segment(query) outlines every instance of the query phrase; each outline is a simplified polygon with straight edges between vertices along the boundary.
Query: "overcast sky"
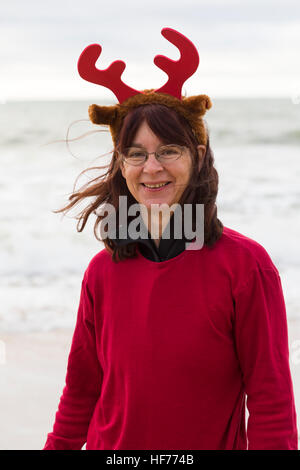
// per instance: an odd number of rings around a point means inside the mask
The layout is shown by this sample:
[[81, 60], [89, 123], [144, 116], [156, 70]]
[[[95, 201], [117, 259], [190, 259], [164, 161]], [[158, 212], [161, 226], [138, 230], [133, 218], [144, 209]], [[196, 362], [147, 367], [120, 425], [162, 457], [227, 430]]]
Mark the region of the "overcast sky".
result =
[[129, 85], [136, 89], [159, 88], [166, 82], [167, 76], [153, 64], [155, 54], [162, 54], [176, 60], [179, 56], [178, 50], [160, 35], [162, 27], [171, 27], [181, 32], [192, 40], [200, 53], [200, 65], [195, 75], [186, 82], [184, 89], [188, 95], [205, 93], [213, 97], [248, 97], [261, 96], [274, 97], [278, 96], [287, 97], [300, 96], [300, 0], [181, 0], [155, 0], [151, 1], [135, 0], [81, 0], [53, 0], [45, 2], [36, 0], [9, 0], [1, 2], [0, 34], [0, 102], [16, 99], [88, 99], [100, 98], [116, 101], [110, 90], [87, 82], [80, 78], [77, 71], [77, 60], [83, 49], [91, 43], [100, 43], [104, 49], [97, 64], [99, 68], [106, 68], [113, 60], [122, 59], [127, 65], [122, 78]]

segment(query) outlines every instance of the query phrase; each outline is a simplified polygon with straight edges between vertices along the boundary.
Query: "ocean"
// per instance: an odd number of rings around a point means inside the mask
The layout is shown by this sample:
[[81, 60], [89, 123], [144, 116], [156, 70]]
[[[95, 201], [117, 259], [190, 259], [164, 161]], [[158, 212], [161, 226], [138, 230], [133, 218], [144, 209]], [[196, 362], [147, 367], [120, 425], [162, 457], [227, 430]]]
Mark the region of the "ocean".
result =
[[[99, 128], [88, 121], [87, 106], [93, 102], [10, 102], [0, 104], [0, 135], [1, 166], [0, 179], [1, 214], [0, 237], [1, 246], [0, 257], [0, 333], [46, 331], [58, 328], [74, 328], [83, 274], [91, 258], [104, 247], [96, 238], [93, 233], [94, 219], [89, 221], [82, 233], [77, 233], [75, 217], [82, 207], [73, 210], [65, 216], [53, 212], [67, 203], [77, 177], [85, 168], [103, 165], [109, 161], [109, 153], [112, 149], [110, 134], [105, 131], [91, 132]], [[300, 251], [298, 245], [300, 238], [300, 103], [287, 99], [260, 99], [216, 99], [206, 116], [217, 171], [219, 175], [218, 216], [223, 224], [257, 241], [266, 249], [280, 273], [285, 298], [288, 320], [300, 318]], [[77, 182], [76, 189], [85, 183], [90, 176], [82, 175]], [[68, 132], [69, 145], [65, 141]], [[75, 139], [86, 133], [82, 139]]]

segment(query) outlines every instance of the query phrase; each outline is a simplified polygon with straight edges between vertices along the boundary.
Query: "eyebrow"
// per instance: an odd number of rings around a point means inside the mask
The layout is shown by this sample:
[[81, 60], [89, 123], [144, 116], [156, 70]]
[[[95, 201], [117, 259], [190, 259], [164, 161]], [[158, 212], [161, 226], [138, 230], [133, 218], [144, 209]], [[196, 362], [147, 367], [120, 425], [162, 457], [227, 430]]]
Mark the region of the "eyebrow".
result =
[[141, 148], [145, 148], [143, 145], [136, 143], [133, 142], [131, 145], [132, 146]]
[[[141, 148], [146, 150], [145, 146], [144, 146], [141, 144], [133, 142], [131, 145], [133, 147]], [[161, 144], [156, 148], [159, 148], [165, 145], [168, 145], [163, 143]]]

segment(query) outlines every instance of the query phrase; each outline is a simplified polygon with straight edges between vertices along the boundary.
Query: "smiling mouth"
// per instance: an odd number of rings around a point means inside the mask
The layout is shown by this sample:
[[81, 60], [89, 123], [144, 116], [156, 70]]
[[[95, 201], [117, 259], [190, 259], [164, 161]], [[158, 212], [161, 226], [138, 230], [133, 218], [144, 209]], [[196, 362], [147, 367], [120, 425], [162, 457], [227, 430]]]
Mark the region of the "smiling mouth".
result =
[[149, 189], [158, 189], [168, 185], [169, 184], [171, 183], [169, 182], [165, 182], [167, 183], [150, 184], [141, 183], [143, 186]]

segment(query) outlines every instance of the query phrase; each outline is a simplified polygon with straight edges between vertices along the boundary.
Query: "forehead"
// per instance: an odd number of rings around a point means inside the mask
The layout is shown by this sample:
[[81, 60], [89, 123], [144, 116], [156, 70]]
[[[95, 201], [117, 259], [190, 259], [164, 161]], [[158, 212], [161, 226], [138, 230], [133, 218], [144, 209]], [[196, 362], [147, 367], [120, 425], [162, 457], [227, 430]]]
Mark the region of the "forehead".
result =
[[162, 140], [154, 133], [148, 125], [146, 121], [143, 121], [137, 130], [137, 131], [134, 136], [132, 143], [132, 145], [142, 146], [143, 147], [154, 146], [156, 147], [163, 144]]

